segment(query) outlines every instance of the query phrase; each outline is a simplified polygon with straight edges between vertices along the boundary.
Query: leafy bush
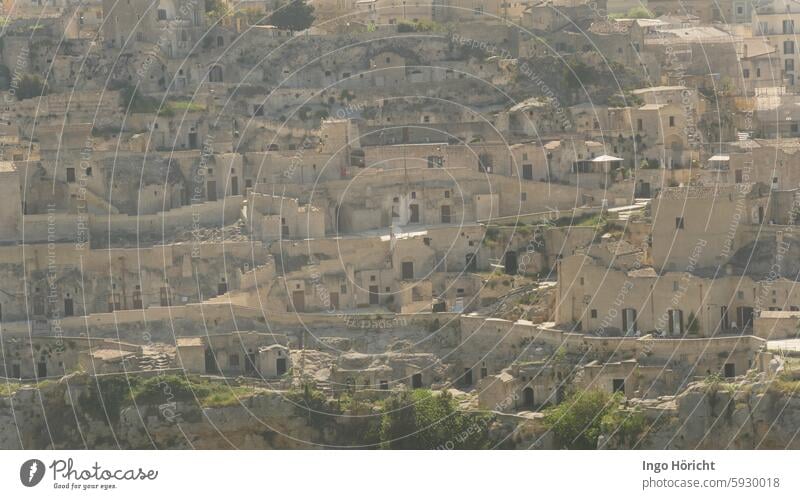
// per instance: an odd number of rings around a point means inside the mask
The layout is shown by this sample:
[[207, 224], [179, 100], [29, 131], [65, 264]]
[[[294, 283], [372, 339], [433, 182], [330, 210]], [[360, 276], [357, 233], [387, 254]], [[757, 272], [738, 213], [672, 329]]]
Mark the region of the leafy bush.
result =
[[278, 7], [269, 17], [269, 24], [270, 24], [282, 29], [288, 29], [294, 31], [301, 31], [310, 27], [315, 19], [314, 13], [314, 7], [307, 4], [306, 0], [291, 0], [288, 4], [284, 4]]
[[644, 6], [638, 6], [630, 9], [627, 13], [626, 17], [630, 19], [650, 19], [654, 17], [654, 14]]
[[559, 404], [545, 411], [545, 423], [553, 433], [557, 447], [571, 449], [596, 449], [599, 436], [604, 435], [614, 438], [628, 445], [635, 445], [646, 429], [647, 421], [641, 411], [619, 409], [623, 397], [621, 393], [611, 394], [597, 390], [592, 390], [575, 393]]
[[26, 74], [19, 81], [15, 94], [17, 99], [21, 100], [43, 96], [47, 94], [46, 85], [38, 75]]
[[611, 396], [605, 392], [597, 391], [577, 392], [558, 405], [546, 410], [544, 422], [554, 434], [556, 445], [561, 448], [574, 449], [596, 449], [598, 438], [602, 432], [601, 427], [602, 419], [608, 411], [611, 403]]
[[133, 86], [127, 85], [120, 90], [121, 106], [134, 113], [155, 113], [159, 111], [159, 103], [157, 99], [143, 95]]
[[487, 430], [490, 419], [482, 415], [467, 414], [461, 411], [449, 391], [435, 394], [429, 390], [415, 390], [394, 395], [385, 401], [380, 434], [382, 447], [389, 449], [484, 449], [490, 446]]
[[619, 410], [619, 403], [614, 403], [612, 408], [603, 417], [601, 421], [601, 428], [602, 434], [615, 439], [630, 448], [635, 447], [646, 430], [648, 423], [642, 411], [638, 409], [628, 410]]
[[138, 383], [138, 378], [127, 378], [122, 375], [100, 376], [89, 382], [87, 391], [78, 400], [79, 406], [94, 419], [111, 423], [116, 423], [119, 419], [120, 411], [123, 406], [131, 400], [131, 393], [136, 387]]

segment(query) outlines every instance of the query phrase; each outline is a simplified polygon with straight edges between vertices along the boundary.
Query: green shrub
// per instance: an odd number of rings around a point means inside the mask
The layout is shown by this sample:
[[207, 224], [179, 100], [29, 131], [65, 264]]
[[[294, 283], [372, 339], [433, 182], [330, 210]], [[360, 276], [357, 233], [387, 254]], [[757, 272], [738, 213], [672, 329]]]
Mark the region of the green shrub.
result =
[[554, 434], [556, 444], [559, 448], [576, 449], [596, 449], [598, 438], [602, 432], [601, 421], [608, 411], [612, 402], [610, 394], [600, 391], [587, 391], [576, 393], [557, 405], [546, 410], [544, 422]]
[[490, 420], [487, 416], [463, 413], [449, 392], [435, 394], [429, 390], [415, 390], [411, 392], [402, 392], [391, 397], [385, 401], [380, 434], [382, 447], [388, 449], [483, 449], [490, 447], [490, 442], [487, 430]]

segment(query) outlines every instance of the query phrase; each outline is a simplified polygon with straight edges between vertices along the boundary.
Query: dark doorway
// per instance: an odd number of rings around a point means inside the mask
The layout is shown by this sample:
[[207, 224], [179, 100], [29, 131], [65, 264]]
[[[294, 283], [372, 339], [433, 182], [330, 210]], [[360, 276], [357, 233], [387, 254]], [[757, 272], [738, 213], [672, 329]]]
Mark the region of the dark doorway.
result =
[[164, 307], [169, 306], [169, 292], [167, 287], [161, 287], [159, 292], [160, 296], [160, 306]]
[[197, 149], [198, 147], [198, 143], [197, 139], [198, 137], [196, 132], [191, 132], [188, 134], [189, 148], [190, 149]]
[[384, 380], [381, 380], [379, 383], [380, 390], [389, 390], [389, 385], [388, 381]]
[[143, 304], [141, 292], [140, 290], [135, 290], [133, 293], [133, 309], [141, 309], [143, 308]]
[[295, 312], [304, 312], [305, 308], [304, 303], [305, 295], [304, 291], [300, 290], [301, 291], [294, 291], [292, 294], [292, 302]]
[[668, 319], [669, 317], [668, 326], [670, 335], [675, 336], [679, 336], [683, 334], [684, 329], [683, 314], [682, 310], [668, 310]]
[[465, 270], [468, 272], [477, 272], [477, 259], [475, 253], [470, 253], [466, 255], [466, 261]]
[[17, 379], [21, 378], [21, 368], [19, 364], [13, 364], [12, 367], [12, 372], [11, 374], [12, 378], [16, 378]]
[[252, 376], [256, 375], [257, 370], [256, 369], [256, 354], [251, 352], [247, 352], [245, 356], [245, 375], [249, 375]]
[[464, 368], [464, 373], [462, 379], [463, 385], [466, 386], [471, 386], [473, 383], [472, 369], [470, 368]]
[[451, 207], [448, 205], [445, 205], [441, 206], [441, 223], [446, 224], [452, 223], [451, 222]]
[[402, 280], [412, 280], [414, 277], [414, 271], [413, 262], [402, 262]]
[[73, 299], [71, 298], [65, 298], [64, 303], [64, 313], [65, 317], [69, 317], [74, 315], [74, 310]]
[[378, 305], [379, 303], [379, 287], [377, 286], [370, 286], [369, 289], [369, 304], [372, 305]]
[[764, 219], [764, 210], [763, 206], [759, 206], [758, 209], [758, 223], [763, 223]]
[[66, 179], [67, 183], [73, 183], [76, 181], [75, 168], [69, 167], [70, 168], [66, 168]]
[[737, 307], [737, 320], [738, 324], [741, 329], [747, 329], [752, 327], [753, 315], [753, 307]]
[[216, 201], [217, 199], [216, 181], [214, 180], [211, 180], [207, 181], [207, 200], [210, 201]]
[[740, 170], [735, 170], [735, 183], [742, 183], [743, 179], [743, 171], [739, 169]]
[[523, 391], [523, 404], [524, 408], [533, 408], [534, 404], [534, 392], [532, 387], [526, 387]]
[[650, 198], [651, 196], [651, 186], [649, 182], [641, 182], [640, 184], [639, 197], [644, 198]]
[[238, 177], [231, 177], [231, 195], [235, 196], [239, 195]]
[[218, 295], [223, 295], [228, 292], [227, 291], [227, 284], [225, 281], [221, 281], [223, 282], [218, 283]]
[[627, 308], [622, 310], [622, 331], [624, 335], [634, 335], [637, 329], [636, 320], [636, 310], [631, 308]]
[[727, 378], [731, 378], [735, 377], [735, 364], [733, 363], [726, 363], [724, 366], [724, 377]]
[[329, 306], [330, 310], [335, 311], [333, 310], [338, 310], [340, 306], [339, 297], [339, 293], [337, 292], [331, 292], [329, 296]]
[[516, 252], [512, 251], [508, 251], [505, 255], [505, 260], [504, 265], [506, 274], [513, 275], [517, 273], [518, 269], [518, 265], [517, 256]]
[[613, 379], [612, 382], [612, 389], [614, 393], [618, 392], [623, 394], [624, 396], [625, 390], [625, 384], [624, 379]]
[[720, 331], [723, 332], [729, 329], [730, 326], [728, 316], [728, 306], [721, 306]]
[[48, 377], [47, 376], [47, 364], [45, 360], [42, 360], [37, 363], [37, 377], [42, 378]]
[[[221, 67], [215, 65], [210, 68], [209, 74], [208, 78], [210, 82], [223, 82], [223, 72]], [[218, 38], [217, 42], [219, 43], [220, 39]]]
[[417, 389], [422, 388], [423, 385], [422, 380], [422, 375], [421, 373], [417, 373], [412, 375], [412, 389]]
[[280, 358], [276, 359], [276, 370], [277, 376], [281, 376], [287, 372], [287, 362], [286, 358]]
[[410, 208], [410, 212], [409, 223], [419, 223], [420, 218], [419, 215], [419, 205], [415, 204], [411, 204], [409, 208]]
[[218, 374], [218, 369], [216, 361], [215, 356], [211, 348], [210, 347], [205, 349], [205, 370], [206, 374]]

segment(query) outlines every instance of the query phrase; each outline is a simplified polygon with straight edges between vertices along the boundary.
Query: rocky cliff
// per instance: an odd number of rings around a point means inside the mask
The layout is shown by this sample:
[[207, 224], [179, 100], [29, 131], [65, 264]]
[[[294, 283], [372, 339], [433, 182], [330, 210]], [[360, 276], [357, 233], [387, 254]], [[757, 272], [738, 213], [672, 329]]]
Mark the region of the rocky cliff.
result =
[[616, 435], [605, 435], [601, 440], [606, 448], [680, 449], [800, 449], [800, 382], [779, 378], [770, 380], [760, 379], [726, 383], [718, 381], [705, 381], [694, 384], [676, 397], [662, 397], [658, 400], [632, 401], [629, 406], [630, 411], [645, 411], [646, 423], [644, 432], [636, 438], [624, 439]]

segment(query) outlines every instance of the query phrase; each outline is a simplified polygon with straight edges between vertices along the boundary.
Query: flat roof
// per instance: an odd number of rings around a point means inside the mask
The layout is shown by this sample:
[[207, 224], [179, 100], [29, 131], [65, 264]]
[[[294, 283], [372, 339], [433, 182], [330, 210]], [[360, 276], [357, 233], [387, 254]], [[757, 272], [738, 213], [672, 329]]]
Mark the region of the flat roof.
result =
[[182, 338], [177, 338], [176, 345], [181, 347], [198, 346], [204, 346], [203, 338], [199, 337], [186, 337]]

